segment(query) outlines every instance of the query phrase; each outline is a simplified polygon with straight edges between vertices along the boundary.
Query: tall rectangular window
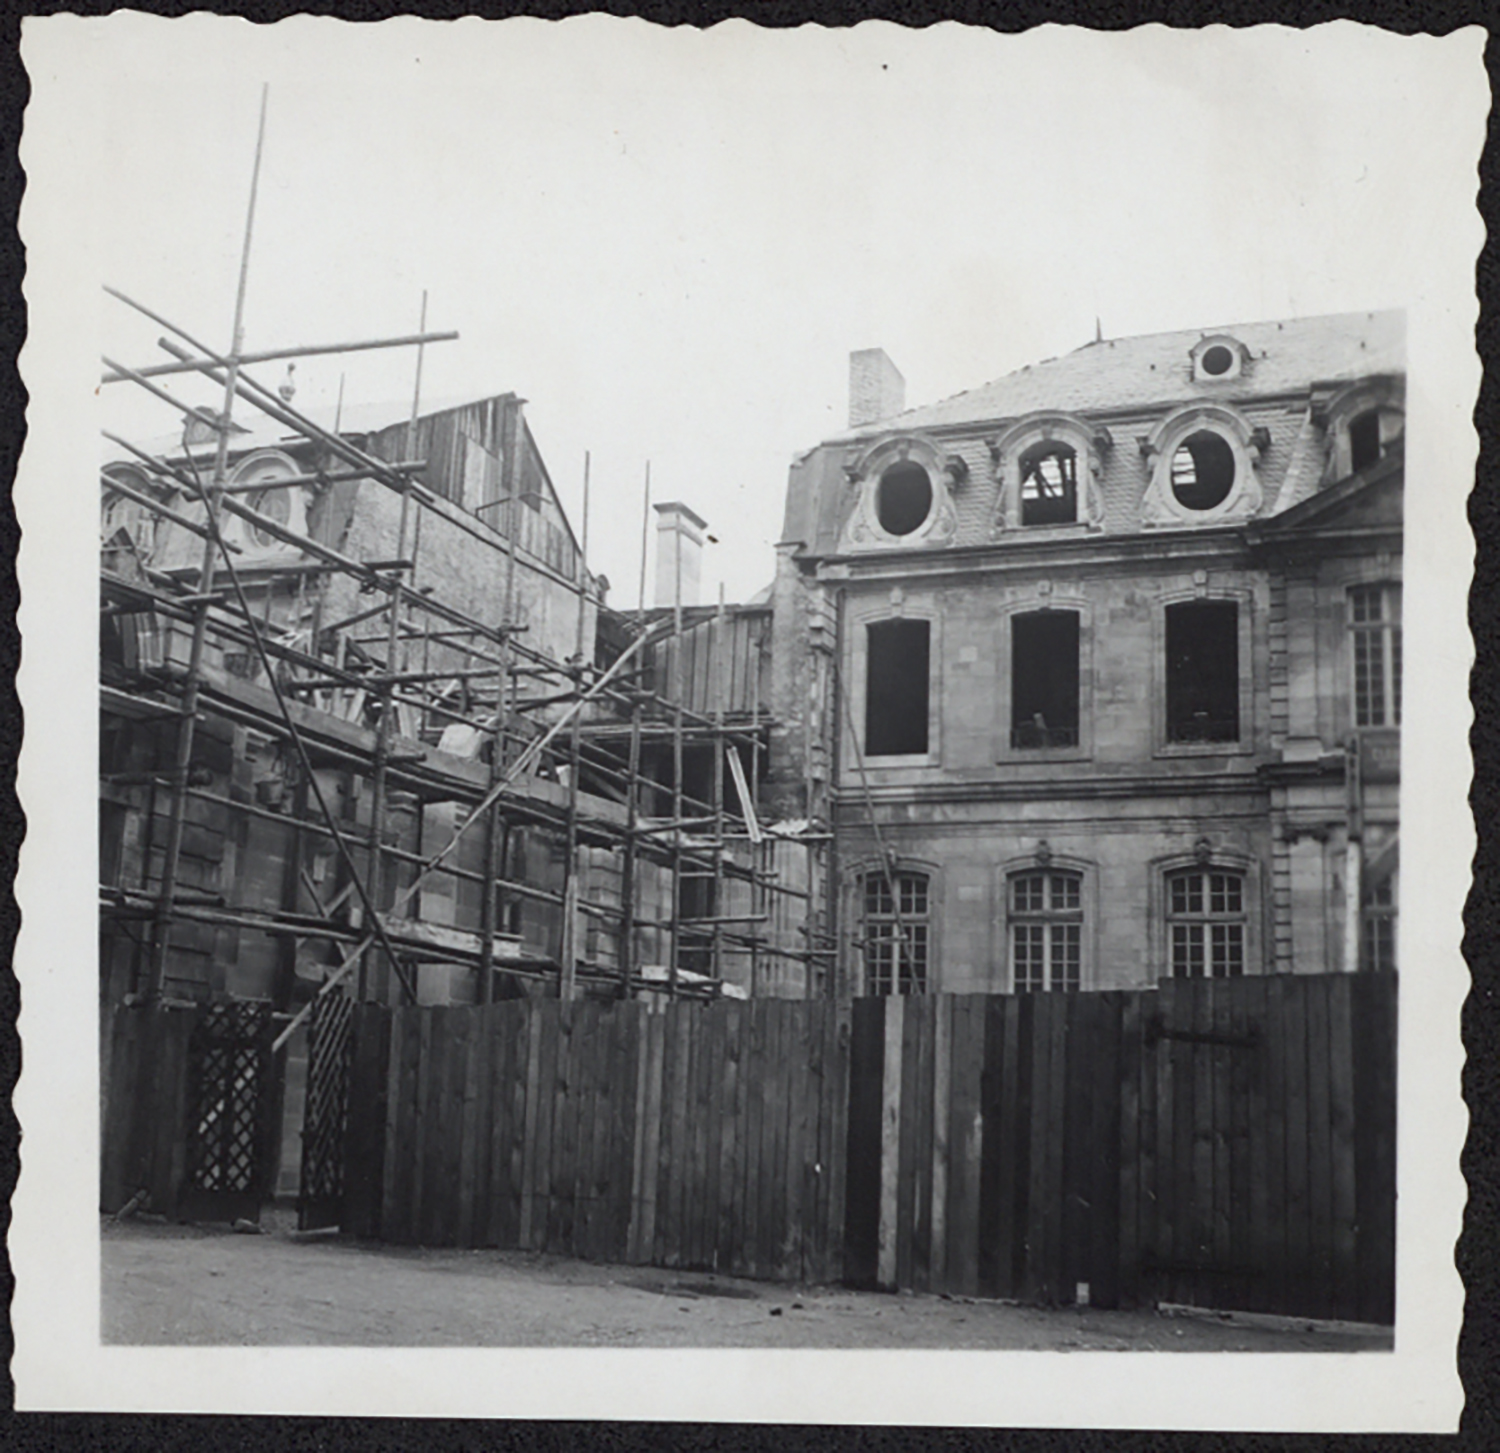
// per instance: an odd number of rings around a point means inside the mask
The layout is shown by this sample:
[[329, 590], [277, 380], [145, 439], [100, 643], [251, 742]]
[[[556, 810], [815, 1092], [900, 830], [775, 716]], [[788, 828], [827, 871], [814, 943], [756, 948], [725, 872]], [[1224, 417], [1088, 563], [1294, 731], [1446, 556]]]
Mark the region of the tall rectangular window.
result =
[[1233, 601], [1192, 601], [1166, 607], [1166, 705], [1167, 741], [1177, 743], [1236, 742], [1239, 738], [1239, 652], [1238, 607]]
[[929, 680], [929, 622], [903, 619], [871, 623], [867, 629], [867, 672], [865, 729], [865, 751], [873, 756], [926, 754], [928, 747]]
[[1172, 975], [1179, 978], [1236, 977], [1244, 973], [1246, 922], [1243, 876], [1233, 872], [1194, 869], [1173, 874], [1168, 880], [1168, 918]]
[[1396, 967], [1397, 911], [1395, 875], [1391, 874], [1367, 885], [1363, 898], [1362, 913], [1361, 967], [1368, 971], [1394, 971]]
[[1349, 592], [1353, 659], [1355, 724], [1359, 727], [1399, 726], [1402, 664], [1401, 586], [1392, 584], [1357, 586]]
[[868, 873], [863, 882], [865, 988], [868, 995], [923, 994], [927, 989], [929, 938], [929, 884], [927, 876], [916, 873], [897, 873], [893, 877], [882, 872]]
[[1079, 738], [1079, 614], [1071, 611], [1046, 611], [1018, 615], [1012, 618], [1012, 699], [1011, 746], [1019, 749], [1078, 745]]
[[1081, 875], [1075, 872], [1043, 870], [1014, 874], [1009, 881], [1013, 986], [1016, 992], [1076, 991], [1081, 988], [1082, 924]]

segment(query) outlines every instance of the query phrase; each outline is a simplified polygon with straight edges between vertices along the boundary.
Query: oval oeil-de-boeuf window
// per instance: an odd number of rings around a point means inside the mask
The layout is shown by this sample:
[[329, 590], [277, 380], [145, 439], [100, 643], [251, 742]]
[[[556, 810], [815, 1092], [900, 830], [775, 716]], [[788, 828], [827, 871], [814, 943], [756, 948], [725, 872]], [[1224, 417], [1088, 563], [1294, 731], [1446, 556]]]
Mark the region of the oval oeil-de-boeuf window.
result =
[[1202, 511], [1214, 508], [1227, 498], [1234, 485], [1236, 469], [1234, 453], [1227, 440], [1217, 433], [1205, 430], [1192, 434], [1177, 447], [1171, 460], [1171, 486], [1177, 502], [1189, 510]]
[[903, 536], [914, 532], [926, 521], [931, 509], [933, 497], [932, 485], [927, 472], [921, 465], [907, 461], [892, 465], [883, 472], [877, 489], [876, 510], [880, 525], [889, 534]]

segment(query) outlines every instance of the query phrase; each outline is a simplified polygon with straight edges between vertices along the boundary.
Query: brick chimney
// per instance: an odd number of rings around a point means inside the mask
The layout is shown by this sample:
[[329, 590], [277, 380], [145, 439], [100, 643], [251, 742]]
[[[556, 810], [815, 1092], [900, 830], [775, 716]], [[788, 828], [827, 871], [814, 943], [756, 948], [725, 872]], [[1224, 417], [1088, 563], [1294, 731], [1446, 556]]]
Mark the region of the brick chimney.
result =
[[658, 512], [655, 606], [672, 606], [677, 600], [680, 580], [680, 602], [684, 607], [698, 604], [701, 558], [706, 522], [682, 502], [665, 502], [652, 506]]
[[904, 408], [904, 378], [882, 348], [857, 350], [850, 353], [849, 426], [854, 427], [886, 419], [902, 412]]

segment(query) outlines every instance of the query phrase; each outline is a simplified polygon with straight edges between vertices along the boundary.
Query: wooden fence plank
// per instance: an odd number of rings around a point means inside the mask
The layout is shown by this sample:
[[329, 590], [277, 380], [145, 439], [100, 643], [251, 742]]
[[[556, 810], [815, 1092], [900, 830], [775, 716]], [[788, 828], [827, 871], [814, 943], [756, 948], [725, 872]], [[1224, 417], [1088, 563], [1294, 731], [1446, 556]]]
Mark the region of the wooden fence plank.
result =
[[505, 1226], [505, 1207], [510, 1177], [510, 1088], [516, 1069], [514, 1062], [514, 1042], [504, 1004], [492, 1003], [477, 1008], [481, 1063], [480, 1094], [488, 1106], [479, 1130], [487, 1149], [483, 1168], [484, 1190], [483, 1214], [475, 1216], [475, 1235], [480, 1246], [514, 1246]]
[[721, 1015], [722, 1040], [717, 1097], [718, 1114], [716, 1223], [713, 1242], [715, 1269], [729, 1270], [734, 1266], [737, 1231], [736, 1194], [742, 1098], [740, 1059], [742, 1048], [744, 1004], [730, 999], [723, 1004]]
[[774, 1279], [778, 1273], [778, 1260], [787, 1211], [787, 1166], [786, 1161], [789, 1100], [789, 1088], [785, 1071], [788, 1055], [790, 1000], [773, 1000], [769, 1024], [768, 1061], [773, 1068], [770, 1078], [767, 1112], [763, 1124], [762, 1176], [764, 1193], [761, 1205], [760, 1259], [764, 1275]]
[[987, 1121], [983, 1120], [987, 1084], [985, 1055], [986, 1011], [988, 1000], [966, 995], [952, 999], [948, 1147], [948, 1205], [945, 1215], [947, 1230], [947, 1278], [941, 1289], [956, 1295], [978, 1295], [983, 1287], [982, 1272], [988, 1252], [986, 1213], [990, 1208], [984, 1193]]
[[1122, 1017], [1122, 996], [1111, 992], [1094, 995], [1098, 1057], [1092, 1076], [1091, 1115], [1090, 1199], [1088, 1209], [1090, 1224], [1090, 1258], [1089, 1277], [1093, 1304], [1110, 1309], [1119, 1306], [1120, 1142], [1119, 1132]]
[[1312, 1257], [1312, 1276], [1308, 1290], [1313, 1299], [1311, 1315], [1333, 1316], [1333, 1218], [1332, 1139], [1330, 1086], [1329, 977], [1311, 976], [1304, 980], [1307, 1004], [1308, 1133], [1309, 1193]]
[[935, 1133], [934, 1077], [936, 997], [923, 995], [913, 1001], [919, 1008], [915, 1046], [916, 1051], [914, 1120], [916, 1135], [912, 1180], [914, 1192], [913, 1221], [913, 1288], [922, 1293], [932, 1288], [933, 1229], [931, 1216]]
[[[1175, 1060], [1179, 1044], [1161, 1032], [1156, 1037], [1154, 1070], [1156, 1114], [1155, 1197], [1156, 1219], [1153, 1262], [1154, 1299], [1177, 1300], [1177, 1288], [1171, 1268], [1176, 1256], [1178, 1209], [1177, 1141], [1176, 1126], [1178, 1067]], [[1174, 979], [1163, 979], [1158, 988], [1158, 1029], [1168, 1031], [1174, 1027], [1178, 1012], [1177, 1001], [1180, 984]]]
[[1251, 1014], [1251, 1002], [1258, 982], [1252, 976], [1233, 980], [1231, 999], [1231, 1032], [1243, 1045], [1232, 1053], [1230, 1132], [1230, 1230], [1231, 1260], [1236, 1269], [1236, 1308], [1251, 1309], [1256, 1293], [1254, 1267], [1250, 1254], [1250, 1227], [1252, 1192], [1250, 1166], [1250, 1092], [1258, 1062], [1259, 1050]]
[[460, 1142], [455, 1225], [456, 1244], [463, 1249], [476, 1245], [475, 1227], [481, 1188], [487, 1185], [482, 1177], [487, 1161], [481, 1127], [488, 1122], [488, 1093], [484, 1098], [484, 1111], [482, 1115], [479, 1088], [480, 1075], [487, 1072], [487, 1036], [481, 1034], [477, 1009], [467, 1008], [461, 1011], [465, 1049], [462, 1083], [458, 1088], [460, 1096]]
[[1131, 1308], [1139, 1304], [1142, 1176], [1141, 1108], [1141, 1024], [1144, 995], [1139, 993], [1123, 994], [1119, 1024], [1120, 1046], [1118, 1082], [1120, 1086], [1118, 1162], [1118, 1202], [1120, 1210], [1118, 1237], [1118, 1305]]
[[878, 1285], [889, 1288], [897, 1285], [899, 1258], [898, 1233], [905, 1009], [905, 999], [891, 995], [884, 1000], [884, 1051], [881, 1114], [879, 1249]]
[[1286, 1004], [1287, 988], [1293, 981], [1287, 976], [1273, 976], [1266, 985], [1265, 1033], [1266, 1141], [1266, 1222], [1264, 1240], [1264, 1311], [1285, 1304], [1285, 1293], [1288, 1282], [1289, 1221], [1287, 1211], [1288, 1166]]
[[348, 1122], [345, 1141], [344, 1200], [339, 1224], [346, 1234], [368, 1238], [379, 1237], [388, 1087], [391, 1017], [381, 1006], [356, 1003], [352, 1008]]
[[664, 1013], [651, 1012], [647, 1020], [649, 1057], [643, 1114], [644, 1160], [641, 1194], [641, 1215], [637, 1259], [644, 1264], [655, 1260], [657, 1206], [661, 1181], [659, 1177], [664, 1110], [666, 1043], [667, 1020]]
[[1352, 975], [1339, 975], [1329, 978], [1329, 1046], [1332, 1203], [1333, 1315], [1343, 1319], [1355, 1320], [1358, 1315], [1354, 1122], [1355, 1118], [1352, 1034]]
[[896, 1235], [895, 1286], [909, 1288], [914, 1286], [915, 1214], [918, 1175], [917, 1166], [919, 1135], [917, 1120], [920, 1107], [919, 1086], [919, 1046], [922, 1000], [916, 996], [902, 1000], [901, 1055], [898, 1143], [896, 1166]]
[[505, 1230], [505, 1247], [520, 1247], [526, 1244], [522, 1232], [522, 1219], [527, 1203], [525, 1191], [526, 1159], [529, 1152], [527, 1128], [534, 1113], [532, 1079], [539, 1035], [533, 1006], [529, 1001], [521, 1000], [497, 1006], [497, 1015], [504, 1028], [509, 1076], [504, 1092], [507, 1096], [508, 1146], [509, 1160], [501, 1222]]
[[[540, 1189], [545, 1173], [540, 1151], [543, 1133], [542, 1109], [543, 1087], [547, 1084], [543, 1069], [544, 1047], [547, 1031], [542, 1003], [530, 1002], [527, 1006], [525, 1084], [525, 1112], [520, 1215], [518, 1227], [518, 1245], [524, 1249], [533, 1249], [539, 1242]], [[540, 1224], [544, 1225], [544, 1211], [540, 1211]]]
[[948, 1145], [951, 1105], [951, 1063], [953, 996], [941, 996], [933, 1005], [933, 1060], [931, 1106], [932, 1145], [929, 1223], [931, 1247], [930, 1286], [939, 1291], [947, 1289], [947, 1231]]
[[1299, 976], [1285, 985], [1283, 1042], [1286, 1067], [1286, 1094], [1284, 1115], [1286, 1127], [1287, 1240], [1283, 1288], [1284, 1304], [1305, 1313], [1310, 1305], [1308, 1290], [1312, 1275], [1309, 1167], [1308, 1080], [1305, 978]]
[[1360, 1319], [1390, 1324], [1395, 1316], [1394, 1258], [1395, 1254], [1395, 1078], [1397, 979], [1393, 973], [1356, 975], [1352, 988], [1354, 1008], [1353, 1041], [1356, 1104], [1358, 1109], [1355, 1143], [1357, 1156], [1355, 1192], [1359, 1223], [1357, 1250]]
[[1246, 1309], [1257, 1312], [1265, 1308], [1268, 1291], [1266, 1276], [1269, 1265], [1270, 1217], [1269, 1213], [1268, 1086], [1267, 1004], [1270, 981], [1264, 976], [1257, 975], [1245, 978], [1241, 988], [1245, 1032], [1254, 1040], [1253, 1047], [1244, 1051], [1245, 1085], [1243, 1104], [1246, 1143], [1245, 1162], [1244, 1221], [1240, 1254], [1249, 1274]]
[[877, 1284], [879, 1231], [884, 1033], [884, 999], [859, 998], [851, 1005], [850, 1080], [845, 1183], [845, 1277], [852, 1286], [869, 1288]]
[[833, 1057], [829, 1097], [831, 1123], [828, 1141], [830, 1161], [824, 1166], [829, 1178], [826, 1263], [822, 1278], [830, 1282], [843, 1276], [848, 1193], [847, 1178], [848, 1161], [846, 1156], [852, 1098], [852, 1074], [850, 1058], [852, 1033], [851, 1010], [846, 1004], [829, 1004], [828, 1011], [830, 1043]]
[[534, 1149], [535, 1175], [529, 1249], [544, 1250], [548, 1248], [549, 1225], [552, 1218], [554, 1155], [556, 1137], [557, 1089], [563, 1004], [559, 999], [534, 1001], [532, 1007], [540, 1022], [539, 1057], [536, 1086], [537, 1104]]
[[1030, 1301], [1044, 1301], [1052, 1289], [1045, 1270], [1048, 1246], [1046, 1220], [1055, 1209], [1050, 1196], [1048, 1113], [1051, 1059], [1053, 1045], [1050, 1031], [1053, 1001], [1047, 995], [1031, 995], [1026, 1005], [1032, 1012], [1028, 1115], [1022, 1130], [1027, 1139], [1029, 1155], [1024, 1247], [1019, 1295]]

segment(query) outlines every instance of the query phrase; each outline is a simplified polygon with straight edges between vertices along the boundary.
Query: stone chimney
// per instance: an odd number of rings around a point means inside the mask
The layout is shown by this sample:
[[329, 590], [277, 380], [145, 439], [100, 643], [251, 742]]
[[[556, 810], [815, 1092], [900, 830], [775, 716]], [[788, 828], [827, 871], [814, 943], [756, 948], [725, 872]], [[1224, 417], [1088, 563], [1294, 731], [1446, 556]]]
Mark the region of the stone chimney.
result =
[[882, 348], [857, 350], [850, 353], [849, 426], [854, 427], [886, 419], [902, 412], [904, 408], [904, 378]]
[[655, 605], [671, 607], [679, 598], [684, 607], [698, 604], [702, 548], [707, 523], [682, 502], [666, 502], [653, 505], [658, 514]]

